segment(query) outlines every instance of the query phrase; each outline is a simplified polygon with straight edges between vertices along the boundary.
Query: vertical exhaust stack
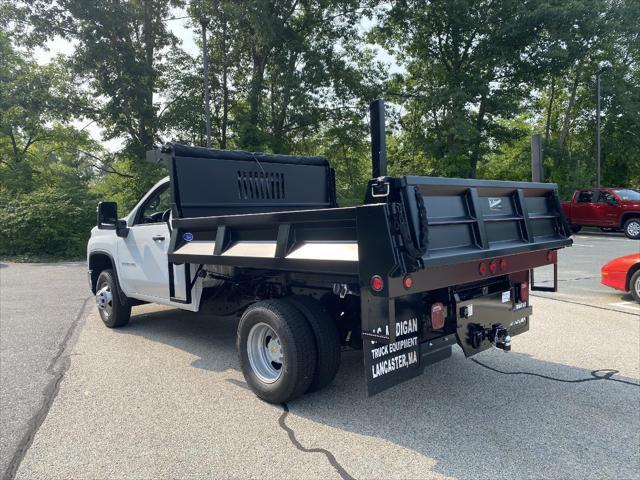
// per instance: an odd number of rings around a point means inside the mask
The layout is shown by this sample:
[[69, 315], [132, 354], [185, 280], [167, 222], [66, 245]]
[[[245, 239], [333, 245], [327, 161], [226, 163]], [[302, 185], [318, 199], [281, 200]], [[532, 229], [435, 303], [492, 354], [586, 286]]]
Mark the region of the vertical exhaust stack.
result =
[[378, 99], [370, 104], [370, 123], [371, 137], [372, 159], [372, 173], [373, 179], [387, 175], [386, 143], [385, 114], [384, 99]]

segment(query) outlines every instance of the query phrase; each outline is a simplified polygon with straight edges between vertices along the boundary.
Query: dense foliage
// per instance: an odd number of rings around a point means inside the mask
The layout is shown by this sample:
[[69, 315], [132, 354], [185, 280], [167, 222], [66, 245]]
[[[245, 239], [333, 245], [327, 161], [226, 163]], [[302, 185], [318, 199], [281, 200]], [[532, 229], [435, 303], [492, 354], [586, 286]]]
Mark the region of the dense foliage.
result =
[[[640, 3], [633, 0], [253, 0], [238, 2], [230, 0], [107, 0], [99, 2], [80, 0], [0, 0], [0, 255], [81, 255], [94, 218], [96, 199], [117, 200], [123, 213], [165, 172], [144, 162], [144, 150], [167, 140], [205, 145], [201, 58], [187, 53], [168, 28], [176, 11], [188, 15], [199, 42], [202, 17], [208, 20], [212, 129], [213, 147], [326, 155], [337, 170], [340, 203], [354, 204], [362, 200], [364, 183], [370, 174], [367, 103], [380, 96], [386, 97], [391, 116], [388, 143], [391, 174], [404, 173], [525, 180], [530, 178], [530, 135], [543, 134], [546, 180], [557, 182], [564, 197], [575, 188], [594, 185], [595, 73], [602, 72], [602, 184], [640, 187]], [[41, 66], [33, 60], [33, 48], [59, 37], [74, 43], [74, 53]], [[86, 125], [93, 122], [103, 128], [105, 140], [118, 138], [123, 146], [119, 152], [108, 152], [87, 134]]]

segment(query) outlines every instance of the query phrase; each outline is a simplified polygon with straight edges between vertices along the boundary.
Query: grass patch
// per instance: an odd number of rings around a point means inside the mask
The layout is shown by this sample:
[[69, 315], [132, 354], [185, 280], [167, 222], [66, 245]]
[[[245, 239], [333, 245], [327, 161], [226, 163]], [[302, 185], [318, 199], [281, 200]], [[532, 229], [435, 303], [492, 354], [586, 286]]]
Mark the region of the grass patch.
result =
[[24, 255], [4, 256], [0, 256], [0, 262], [17, 263], [54, 263], [71, 262], [86, 261], [86, 257], [68, 257], [45, 255], [38, 255], [22, 254]]

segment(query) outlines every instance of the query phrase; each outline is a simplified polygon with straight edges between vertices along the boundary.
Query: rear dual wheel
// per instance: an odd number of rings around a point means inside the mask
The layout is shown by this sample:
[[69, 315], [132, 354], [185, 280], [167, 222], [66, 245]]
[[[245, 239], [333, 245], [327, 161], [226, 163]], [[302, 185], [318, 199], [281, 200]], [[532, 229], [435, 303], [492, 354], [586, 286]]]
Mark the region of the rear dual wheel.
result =
[[250, 388], [257, 396], [270, 403], [280, 403], [292, 400], [307, 392], [321, 389], [333, 380], [339, 366], [340, 356], [340, 347], [338, 333], [334, 323], [318, 302], [310, 298], [298, 297], [290, 297], [286, 299], [265, 300], [255, 303], [245, 311], [239, 323], [237, 335], [237, 344], [242, 372]]

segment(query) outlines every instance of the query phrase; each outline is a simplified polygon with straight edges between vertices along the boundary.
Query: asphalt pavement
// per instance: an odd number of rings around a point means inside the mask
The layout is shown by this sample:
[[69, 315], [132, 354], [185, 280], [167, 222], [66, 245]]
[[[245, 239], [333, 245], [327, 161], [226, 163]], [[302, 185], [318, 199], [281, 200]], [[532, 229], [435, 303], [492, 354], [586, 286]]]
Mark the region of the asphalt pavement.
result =
[[[619, 233], [606, 233], [593, 229], [586, 229], [572, 237], [574, 242], [572, 247], [559, 250], [558, 277], [558, 292], [551, 293], [539, 292], [533, 294], [617, 311], [640, 314], [640, 305], [632, 300], [631, 295], [600, 285], [600, 267], [617, 257], [640, 252], [640, 241], [628, 239]], [[535, 270], [536, 283], [549, 287], [552, 283], [552, 270], [550, 266]]]
[[[54, 297], [75, 299], [74, 310], [61, 319], [83, 311], [73, 329], [73, 319], [64, 325], [79, 336], [50, 337], [50, 344], [67, 339], [51, 351], [59, 386], [51, 390], [40, 427], [27, 423], [36, 434], [20, 460], [17, 478], [400, 478], [640, 478], [640, 310], [614, 305], [631, 299], [599, 284], [599, 266], [615, 256], [637, 251], [639, 244], [617, 236], [584, 235], [573, 237], [577, 245], [560, 253], [560, 293], [535, 293], [531, 331], [514, 338], [512, 353], [490, 350], [467, 360], [457, 346], [451, 358], [427, 368], [424, 375], [371, 398], [366, 396], [361, 352], [346, 351], [336, 380], [327, 388], [280, 407], [263, 403], [249, 391], [240, 372], [234, 344], [236, 321], [152, 306], [136, 307], [131, 325], [115, 331], [104, 328], [92, 303], [81, 309], [86, 293], [84, 271], [67, 271], [67, 293], [56, 291]], [[23, 283], [4, 290], [6, 280], [37, 272], [38, 266], [10, 265], [0, 270], [3, 280], [2, 305], [25, 298], [30, 288]], [[13, 323], [29, 324], [37, 314], [27, 310], [13, 314]], [[12, 347], [16, 350], [41, 351], [40, 332], [29, 347]], [[3, 404], [3, 440], [5, 416], [13, 417], [14, 404]], [[3, 403], [5, 398], [4, 355], [5, 309], [3, 305]], [[537, 280], [549, 282], [542, 271]], [[21, 269], [20, 275], [9, 273], [14, 268]]]
[[0, 263], [0, 474], [3, 478], [10, 477], [30, 443], [37, 428], [47, 411], [47, 406], [53, 399], [66, 364], [61, 352], [71, 343], [78, 324], [84, 320], [83, 306], [90, 293], [86, 282], [86, 266], [82, 263], [32, 264], [14, 264]]

